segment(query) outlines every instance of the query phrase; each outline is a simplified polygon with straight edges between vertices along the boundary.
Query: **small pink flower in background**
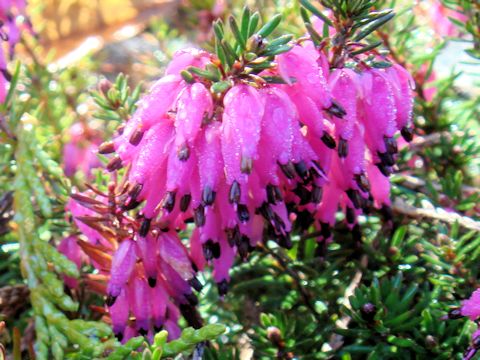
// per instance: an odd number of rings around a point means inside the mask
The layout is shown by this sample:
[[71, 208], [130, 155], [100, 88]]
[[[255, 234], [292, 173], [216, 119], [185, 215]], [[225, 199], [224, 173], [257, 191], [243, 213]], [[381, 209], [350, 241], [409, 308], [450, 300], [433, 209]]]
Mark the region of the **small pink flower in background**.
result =
[[102, 165], [97, 156], [98, 150], [98, 146], [102, 141], [98, 134], [93, 130], [89, 128], [83, 123], [78, 122], [78, 123], [73, 124], [69, 130], [69, 140], [65, 145], [63, 151], [63, 163], [65, 174], [70, 177], [75, 175], [79, 170], [87, 177], [91, 175], [91, 170], [99, 167]]
[[470, 298], [462, 302], [461, 313], [463, 316], [467, 316], [473, 321], [477, 320], [480, 316], [480, 289], [476, 289], [472, 294]]
[[460, 12], [449, 8], [442, 4], [441, 0], [431, 0], [427, 1], [423, 9], [422, 8], [424, 14], [427, 18], [431, 27], [438, 36], [443, 37], [447, 36], [450, 37], [458, 37], [462, 35], [457, 25], [452, 22], [450, 18], [457, 20], [464, 23], [468, 20], [468, 17]]
[[[7, 91], [7, 85], [10, 80], [10, 76], [7, 70], [7, 59], [13, 59], [15, 45], [19, 42], [22, 28], [28, 28], [32, 32], [31, 27], [25, 17], [26, 3], [24, 0], [0, 0], [0, 103], [4, 103]], [[19, 17], [23, 16], [23, 24], [19, 23]]]

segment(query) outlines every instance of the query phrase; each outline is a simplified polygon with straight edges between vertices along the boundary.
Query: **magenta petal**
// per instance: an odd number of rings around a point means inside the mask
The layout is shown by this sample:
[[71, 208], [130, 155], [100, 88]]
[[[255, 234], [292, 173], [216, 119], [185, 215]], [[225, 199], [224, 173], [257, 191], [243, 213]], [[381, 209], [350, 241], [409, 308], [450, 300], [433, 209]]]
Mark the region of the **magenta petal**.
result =
[[134, 244], [133, 240], [126, 239], [122, 242], [117, 250], [114, 255], [112, 261], [111, 276], [107, 287], [107, 291], [109, 295], [116, 297], [120, 294], [121, 290], [129, 279], [134, 267], [136, 260], [136, 255], [134, 249]]

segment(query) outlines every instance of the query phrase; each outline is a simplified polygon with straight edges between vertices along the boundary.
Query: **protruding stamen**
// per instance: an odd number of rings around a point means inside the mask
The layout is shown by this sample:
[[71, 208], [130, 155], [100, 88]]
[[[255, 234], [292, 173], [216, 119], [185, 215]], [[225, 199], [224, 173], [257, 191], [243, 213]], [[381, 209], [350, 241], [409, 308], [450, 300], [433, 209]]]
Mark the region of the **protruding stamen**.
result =
[[364, 173], [360, 173], [360, 174], [355, 175], [355, 179], [357, 184], [362, 191], [365, 192], [369, 192], [370, 190], [370, 184], [367, 178]]
[[185, 143], [179, 147], [177, 153], [178, 159], [181, 161], [187, 161], [190, 155], [190, 150], [187, 144]]
[[199, 205], [194, 211], [194, 220], [197, 227], [202, 227], [204, 224], [205, 226], [205, 214], [204, 207], [203, 205]]
[[110, 307], [113, 306], [117, 298], [117, 297], [110, 295], [108, 295], [105, 302], [106, 302], [106, 305]]
[[347, 195], [356, 209], [360, 209], [361, 207], [361, 196], [358, 191], [353, 189], [350, 189], [346, 191]]
[[294, 167], [296, 172], [301, 179], [305, 181], [308, 180], [309, 176], [309, 172], [307, 167], [304, 161], [300, 161], [300, 162], [294, 164]]
[[237, 207], [237, 215], [239, 220], [244, 223], [248, 222], [250, 218], [249, 211], [246, 205], [242, 204], [238, 204]]
[[98, 148], [98, 153], [101, 154], [109, 154], [115, 152], [115, 147], [113, 141], [109, 141], [102, 143]]
[[106, 167], [109, 172], [113, 172], [113, 171], [121, 169], [123, 166], [121, 158], [117, 156], [115, 156], [109, 161]]
[[240, 202], [241, 191], [240, 184], [236, 181], [234, 181], [231, 186], [230, 188], [229, 197], [229, 202], [231, 203], [238, 204], [239, 200]]
[[173, 211], [175, 205], [176, 193], [175, 191], [171, 191], [167, 192], [163, 201], [163, 203], [162, 207], [169, 212]]
[[148, 277], [148, 280], [147, 280], [150, 287], [153, 288], [156, 286], [156, 282], [157, 282], [156, 278]]
[[253, 166], [253, 161], [251, 158], [242, 156], [241, 159], [241, 172], [244, 174], [250, 174], [252, 170]]
[[182, 196], [180, 202], [180, 210], [183, 212], [187, 211], [188, 208], [191, 201], [191, 194], [186, 194]]
[[200, 292], [203, 288], [203, 286], [199, 280], [195, 277], [192, 277], [188, 282], [192, 288], [193, 287], [196, 291]]
[[395, 154], [398, 152], [398, 148], [397, 143], [395, 139], [391, 137], [385, 137], [384, 140], [386, 146], [387, 152], [391, 154]]
[[130, 144], [134, 146], [137, 146], [141, 141], [143, 137], [144, 133], [143, 131], [137, 128], [132, 134], [129, 140]]
[[348, 144], [347, 140], [340, 138], [338, 146], [338, 156], [341, 158], [346, 158], [348, 155]]
[[409, 127], [403, 127], [401, 130], [401, 134], [405, 141], [410, 142], [412, 141], [414, 133], [413, 129]]
[[217, 285], [219, 296], [223, 296], [227, 294], [228, 290], [228, 284], [226, 280], [222, 280], [221, 282], [217, 283]]
[[293, 164], [291, 163], [293, 162], [289, 162], [285, 164], [279, 164], [281, 169], [285, 176], [289, 179], [294, 179], [295, 177], [295, 169]]
[[328, 132], [324, 131], [322, 136], [321, 139], [324, 144], [329, 148], [331, 149], [335, 149], [336, 145], [336, 143], [334, 139]]
[[355, 222], [355, 213], [353, 208], [347, 207], [346, 210], [346, 219], [347, 223], [352, 224]]
[[393, 155], [387, 152], [383, 153], [377, 152], [378, 155], [383, 165], [392, 166], [396, 163], [395, 162]]
[[305, 205], [311, 202], [311, 198], [312, 199], [310, 191], [304, 186], [302, 184], [298, 183], [296, 188], [292, 191], [300, 198], [300, 205]]
[[338, 118], [342, 118], [347, 114], [343, 107], [339, 104], [336, 101], [332, 100], [332, 104], [329, 108], [325, 109], [329, 114]]
[[141, 237], [145, 237], [148, 234], [150, 227], [152, 219], [144, 218], [140, 227], [139, 234]]
[[216, 192], [212, 190], [209, 186], [206, 186], [203, 191], [202, 196], [202, 200], [205, 206], [211, 205], [214, 203], [216, 195]]
[[313, 185], [313, 187], [311, 195], [311, 202], [315, 204], [319, 204], [321, 201], [323, 193], [323, 189], [320, 187]]

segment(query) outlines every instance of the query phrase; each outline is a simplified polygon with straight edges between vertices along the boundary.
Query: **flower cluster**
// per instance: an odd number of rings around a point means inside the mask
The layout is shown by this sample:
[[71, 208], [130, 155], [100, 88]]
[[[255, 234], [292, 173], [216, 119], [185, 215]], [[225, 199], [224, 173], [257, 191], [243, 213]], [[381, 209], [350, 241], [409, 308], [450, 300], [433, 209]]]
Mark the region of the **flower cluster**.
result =
[[[18, 23], [18, 19], [20, 16], [24, 16], [26, 5], [25, 0], [0, 0], [0, 39], [8, 43], [8, 53], [11, 58], [14, 52], [14, 48], [20, 39], [20, 33], [21, 27]], [[6, 97], [7, 85], [10, 79], [10, 75], [7, 70], [7, 56], [6, 56], [4, 44], [0, 42], [0, 103], [4, 102]]]
[[[77, 194], [69, 207], [80, 229], [91, 243], [79, 242], [96, 267], [110, 276], [105, 292], [115, 332], [120, 336], [125, 333], [130, 313], [136, 319], [130, 330], [144, 334], [154, 327], [175, 323], [180, 310], [190, 323], [199, 324], [194, 308], [196, 301], [191, 289], [202, 289], [194, 274], [210, 263], [220, 296], [227, 293], [230, 269], [237, 254], [244, 259], [263, 239], [272, 239], [283, 247], [290, 248], [292, 227], [304, 231], [312, 227], [319, 231], [318, 242], [323, 243], [330, 240], [337, 210], [342, 207], [346, 214], [346, 221], [356, 237], [359, 233], [357, 217], [375, 207], [387, 211], [390, 203], [388, 175], [393, 172], [397, 148], [395, 136], [398, 130], [409, 141], [412, 136], [412, 82], [407, 71], [398, 65], [382, 68], [362, 64], [358, 67], [330, 69], [326, 55], [308, 41], [293, 45], [289, 51], [275, 57], [275, 65], [254, 78], [231, 76], [226, 81], [228, 88], [217, 91], [213, 82], [184, 70], [193, 67], [205, 71], [218, 63], [216, 56], [200, 50], [190, 49], [178, 52], [168, 67], [165, 76], [153, 85], [130, 120], [120, 128], [115, 139], [100, 146], [100, 154], [115, 153], [107, 165], [109, 172], [127, 167], [125, 187], [113, 198]], [[113, 212], [118, 219], [110, 227], [101, 225], [115, 201], [118, 205]], [[188, 247], [179, 238], [191, 229]], [[140, 208], [135, 218], [129, 218], [129, 211]], [[269, 83], [261, 76], [283, 80]]]

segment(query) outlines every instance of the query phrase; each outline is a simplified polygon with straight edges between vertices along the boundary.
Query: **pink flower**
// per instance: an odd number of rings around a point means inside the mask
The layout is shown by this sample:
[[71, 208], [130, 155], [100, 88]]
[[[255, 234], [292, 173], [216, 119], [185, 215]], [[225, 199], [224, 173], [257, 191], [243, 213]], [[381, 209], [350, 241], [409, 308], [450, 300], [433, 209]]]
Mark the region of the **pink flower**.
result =
[[[356, 218], [375, 207], [382, 210], [390, 205], [388, 175], [393, 171], [397, 150], [396, 136], [400, 130], [407, 140], [411, 136], [412, 100], [411, 79], [403, 68], [397, 65], [384, 70], [366, 66], [360, 70], [338, 69], [329, 74], [327, 57], [307, 41], [276, 58], [278, 67], [269, 71], [269, 75], [283, 77], [285, 84], [252, 83], [236, 77], [223, 96], [213, 93], [210, 82], [195, 76], [192, 83], [186, 82], [180, 74], [183, 66], [205, 67], [212, 55], [196, 50], [186, 50], [175, 57], [166, 76], [155, 83], [125, 127], [113, 140], [115, 153], [107, 168], [112, 171], [128, 165], [128, 181], [117, 195], [107, 195], [110, 208], [104, 213], [105, 200], [98, 200], [93, 204], [77, 195], [70, 207], [90, 245], [83, 245], [109, 280], [107, 287], [108, 305], [113, 313], [119, 297], [124, 305], [114, 323], [117, 334], [141, 333], [150, 334], [153, 327], [165, 326], [177, 334], [176, 322], [180, 313], [194, 326], [202, 324], [195, 309], [197, 299], [192, 289], [199, 290], [201, 286], [195, 272], [211, 265], [220, 296], [228, 291], [229, 271], [237, 255], [244, 259], [266, 235], [283, 247], [292, 248], [290, 236], [293, 226], [304, 232], [312, 226], [320, 231], [319, 241], [330, 241], [337, 211], [343, 209], [347, 224], [356, 239], [361, 234]], [[188, 246], [179, 239], [188, 226], [192, 226]], [[125, 322], [125, 306], [136, 319], [134, 324]], [[150, 302], [150, 306], [139, 306], [148, 302], [148, 298], [160, 299], [161, 303]], [[125, 211], [137, 209], [135, 218]], [[109, 255], [105, 258], [100, 257], [101, 248]], [[101, 217], [91, 219], [96, 210]], [[115, 229], [113, 237], [107, 229]]]
[[101, 142], [101, 139], [95, 131], [91, 129], [85, 124], [79, 123], [75, 123], [69, 130], [70, 139], [68, 143], [65, 144], [63, 151], [63, 165], [65, 173], [69, 177], [74, 176], [77, 171], [81, 171], [87, 177], [91, 176], [91, 170], [100, 167], [101, 163], [97, 157], [97, 152], [98, 146]]
[[480, 317], [480, 289], [476, 289], [472, 294], [470, 298], [462, 302], [461, 312], [463, 316], [467, 316], [473, 321], [474, 321]]
[[455, 19], [463, 23], [467, 23], [468, 17], [464, 14], [444, 6], [440, 0], [431, 0], [427, 10], [430, 17], [430, 22], [433, 28], [437, 34], [441, 37], [448, 36], [453, 37], [460, 36], [461, 34], [457, 26], [449, 19], [451, 18]]

